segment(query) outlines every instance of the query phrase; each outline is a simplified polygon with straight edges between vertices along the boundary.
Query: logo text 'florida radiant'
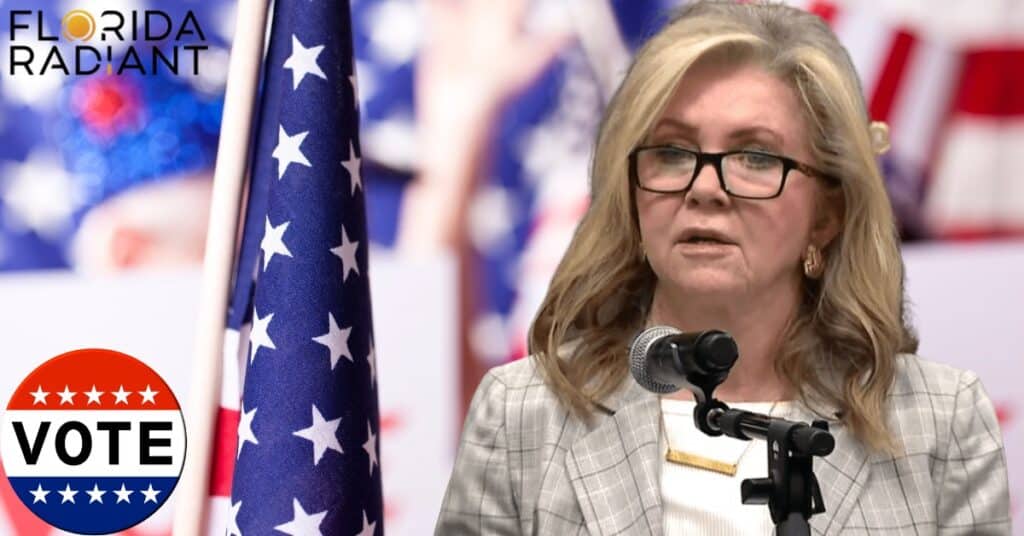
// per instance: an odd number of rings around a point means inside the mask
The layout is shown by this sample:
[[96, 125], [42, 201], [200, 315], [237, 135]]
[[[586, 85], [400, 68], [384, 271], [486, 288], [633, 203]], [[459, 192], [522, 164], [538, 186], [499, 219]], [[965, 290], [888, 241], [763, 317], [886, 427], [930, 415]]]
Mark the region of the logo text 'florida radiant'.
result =
[[8, 74], [45, 74], [57, 70], [66, 75], [89, 75], [104, 69], [107, 75], [133, 71], [143, 74], [153, 74], [162, 69], [177, 75], [183, 64], [191, 64], [192, 75], [199, 75], [199, 51], [208, 49], [202, 27], [192, 11], [188, 9], [183, 16], [176, 18], [161, 10], [132, 11], [127, 13], [113, 10], [101, 11], [97, 17], [85, 9], [72, 9], [61, 17], [59, 32], [48, 32], [44, 11], [38, 10], [12, 10], [8, 12], [9, 41]]

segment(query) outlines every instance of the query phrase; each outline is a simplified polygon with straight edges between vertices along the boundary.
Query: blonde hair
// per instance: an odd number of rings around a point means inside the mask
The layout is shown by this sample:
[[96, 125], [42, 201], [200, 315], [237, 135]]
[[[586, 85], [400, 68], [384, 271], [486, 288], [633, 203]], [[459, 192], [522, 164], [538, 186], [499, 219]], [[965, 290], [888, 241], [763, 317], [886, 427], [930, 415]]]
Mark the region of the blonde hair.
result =
[[790, 85], [804, 107], [814, 164], [837, 180], [842, 200], [842, 231], [822, 252], [828, 264], [820, 280], [807, 280], [800, 310], [781, 338], [784, 342], [775, 362], [776, 370], [798, 388], [801, 400], [823, 402], [840, 409], [841, 420], [870, 448], [893, 452], [898, 450], [886, 425], [885, 401], [895, 373], [897, 353], [916, 351], [917, 341], [903, 314], [903, 270], [894, 218], [872, 145], [867, 111], [852, 62], [829, 28], [816, 16], [784, 5], [698, 2], [685, 7], [641, 49], [607, 108], [598, 136], [591, 171], [591, 204], [559, 265], [529, 333], [529, 345], [548, 384], [574, 413], [589, 418], [597, 403], [620, 386], [628, 373], [627, 346], [646, 321], [656, 279], [642, 255], [633, 189], [628, 179], [627, 154], [647, 136], [689, 66], [713, 53], [755, 62]]

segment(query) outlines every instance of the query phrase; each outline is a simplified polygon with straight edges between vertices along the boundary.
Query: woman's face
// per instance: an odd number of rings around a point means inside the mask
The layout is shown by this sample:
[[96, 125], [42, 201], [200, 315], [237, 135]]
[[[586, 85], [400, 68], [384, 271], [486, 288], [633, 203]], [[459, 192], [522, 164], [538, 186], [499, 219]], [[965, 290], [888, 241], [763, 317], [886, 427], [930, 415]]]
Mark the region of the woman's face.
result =
[[[687, 192], [671, 194], [654, 193], [637, 189], [637, 204], [640, 230], [645, 252], [663, 290], [688, 299], [722, 299], [799, 291], [801, 262], [807, 246], [816, 235], [812, 233], [819, 186], [814, 179], [794, 169], [789, 172], [781, 196], [763, 201], [731, 197], [721, 188], [714, 165], [705, 165]], [[813, 165], [802, 111], [794, 91], [773, 75], [754, 65], [725, 67], [699, 62], [687, 71], [644, 145], [669, 144], [696, 151], [711, 152], [752, 149], [773, 153]], [[710, 234], [722, 243], [693, 240]]]

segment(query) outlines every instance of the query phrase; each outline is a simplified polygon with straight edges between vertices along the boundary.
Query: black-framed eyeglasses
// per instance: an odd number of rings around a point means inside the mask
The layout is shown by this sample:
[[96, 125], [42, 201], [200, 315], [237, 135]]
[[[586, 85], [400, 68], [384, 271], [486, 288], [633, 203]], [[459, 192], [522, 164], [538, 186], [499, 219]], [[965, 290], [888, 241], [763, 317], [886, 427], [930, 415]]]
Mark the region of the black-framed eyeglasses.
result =
[[747, 199], [770, 199], [780, 196], [789, 173], [793, 168], [811, 176], [829, 178], [826, 174], [813, 167], [784, 156], [756, 150], [741, 150], [711, 153], [690, 150], [671, 145], [650, 145], [636, 147], [629, 155], [629, 171], [632, 182], [641, 189], [657, 193], [681, 193], [690, 189], [695, 179], [706, 164], [711, 163], [716, 171], [721, 188], [730, 196]]

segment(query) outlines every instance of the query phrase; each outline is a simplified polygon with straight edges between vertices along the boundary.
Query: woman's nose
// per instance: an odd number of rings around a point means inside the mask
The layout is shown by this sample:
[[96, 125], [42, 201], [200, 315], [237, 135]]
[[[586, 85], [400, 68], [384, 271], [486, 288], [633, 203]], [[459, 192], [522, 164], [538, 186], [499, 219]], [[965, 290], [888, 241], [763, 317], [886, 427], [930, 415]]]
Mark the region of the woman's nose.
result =
[[705, 162], [694, 178], [686, 195], [688, 203], [700, 205], [701, 204], [708, 204], [725, 205], [728, 201], [728, 195], [724, 189], [723, 181], [720, 178], [716, 166], [711, 162]]

